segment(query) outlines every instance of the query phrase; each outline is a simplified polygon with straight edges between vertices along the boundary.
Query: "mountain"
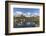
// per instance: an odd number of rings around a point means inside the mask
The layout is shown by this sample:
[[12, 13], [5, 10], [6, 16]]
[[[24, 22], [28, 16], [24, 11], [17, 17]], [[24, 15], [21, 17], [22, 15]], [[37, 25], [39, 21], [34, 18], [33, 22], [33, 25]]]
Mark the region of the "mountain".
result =
[[21, 12], [17, 12], [13, 15], [16, 17], [21, 17], [21, 15], [25, 16], [26, 17], [30, 17], [34, 16], [35, 17], [39, 16], [39, 13], [29, 13], [31, 12], [25, 13]]

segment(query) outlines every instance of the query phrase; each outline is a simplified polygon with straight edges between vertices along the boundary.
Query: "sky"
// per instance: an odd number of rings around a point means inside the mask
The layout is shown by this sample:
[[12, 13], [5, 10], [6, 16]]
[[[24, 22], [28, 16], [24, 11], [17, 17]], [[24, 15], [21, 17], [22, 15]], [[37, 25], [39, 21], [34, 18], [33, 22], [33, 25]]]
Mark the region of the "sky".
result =
[[13, 8], [13, 13], [14, 15], [18, 14], [22, 14], [28, 16], [33, 15], [31, 14], [35, 15], [39, 15], [40, 10], [37, 8]]

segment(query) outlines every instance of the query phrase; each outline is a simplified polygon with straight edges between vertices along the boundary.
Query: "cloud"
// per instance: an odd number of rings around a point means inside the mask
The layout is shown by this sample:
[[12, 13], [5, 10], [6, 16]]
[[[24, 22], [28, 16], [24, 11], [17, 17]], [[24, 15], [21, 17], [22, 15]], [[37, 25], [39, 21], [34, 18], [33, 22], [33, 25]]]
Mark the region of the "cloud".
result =
[[14, 16], [19, 17], [23, 14], [22, 12], [18, 11], [17, 10], [14, 14]]
[[26, 17], [38, 16], [39, 16], [39, 13], [33, 13], [29, 12], [25, 13], [20, 11], [16, 11], [14, 14], [16, 16], [21, 17], [19, 16], [24, 15]]
[[28, 11], [26, 14], [26, 17], [30, 17], [31, 15], [30, 11], [29, 13]]
[[26, 16], [26, 13], [23, 13], [24, 16]]
[[22, 12], [18, 11], [17, 11], [13, 13], [15, 14], [13, 15], [16, 15], [21, 14], [19, 15], [24, 14]]
[[26, 17], [30, 17], [31, 13], [29, 12], [25, 13], [22, 14]]
[[34, 13], [34, 15], [39, 16], [39, 13]]
[[27, 12], [29, 13], [25, 13], [23, 14], [27, 17], [38, 16], [39, 16], [39, 13], [33, 13]]
[[29, 12], [26, 14], [30, 16], [31, 13]]
[[22, 12], [18, 11], [16, 11], [16, 14], [24, 14]]

